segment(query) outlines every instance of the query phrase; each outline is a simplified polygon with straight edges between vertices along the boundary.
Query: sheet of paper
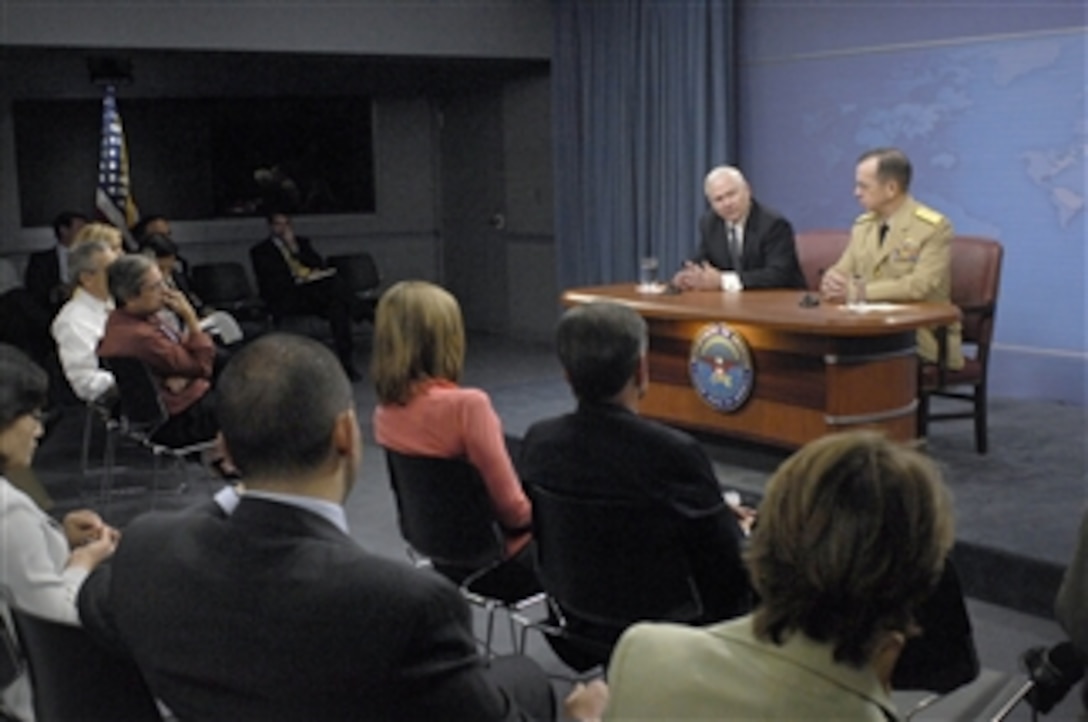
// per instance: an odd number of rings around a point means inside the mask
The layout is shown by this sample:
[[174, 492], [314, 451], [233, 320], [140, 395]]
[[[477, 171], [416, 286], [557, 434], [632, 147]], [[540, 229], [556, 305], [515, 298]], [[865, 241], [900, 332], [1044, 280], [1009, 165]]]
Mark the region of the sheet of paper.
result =
[[897, 311], [906, 308], [905, 304], [882, 302], [868, 303], [853, 306], [847, 305], [839, 306], [842, 310], [853, 313], [884, 313]]

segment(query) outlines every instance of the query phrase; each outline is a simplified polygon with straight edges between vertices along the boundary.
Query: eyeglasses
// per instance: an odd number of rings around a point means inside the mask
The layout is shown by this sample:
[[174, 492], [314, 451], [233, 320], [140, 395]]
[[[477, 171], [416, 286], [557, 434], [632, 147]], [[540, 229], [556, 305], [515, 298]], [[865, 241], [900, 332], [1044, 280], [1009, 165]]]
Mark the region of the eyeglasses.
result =
[[162, 279], [157, 280], [159, 281], [144, 283], [141, 287], [142, 289], [157, 290], [166, 290], [166, 282]]

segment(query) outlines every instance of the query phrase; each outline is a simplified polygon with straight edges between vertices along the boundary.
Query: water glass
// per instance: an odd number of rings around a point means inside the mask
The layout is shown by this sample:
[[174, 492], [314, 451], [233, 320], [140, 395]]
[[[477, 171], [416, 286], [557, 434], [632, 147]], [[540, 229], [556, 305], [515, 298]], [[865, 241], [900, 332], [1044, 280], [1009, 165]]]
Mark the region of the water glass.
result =
[[847, 289], [847, 306], [850, 308], [863, 308], [866, 303], [866, 281], [861, 275], [856, 275], [848, 280]]
[[639, 290], [646, 291], [652, 291], [657, 287], [658, 277], [659, 263], [657, 258], [653, 256], [648, 256], [640, 258], [639, 273]]

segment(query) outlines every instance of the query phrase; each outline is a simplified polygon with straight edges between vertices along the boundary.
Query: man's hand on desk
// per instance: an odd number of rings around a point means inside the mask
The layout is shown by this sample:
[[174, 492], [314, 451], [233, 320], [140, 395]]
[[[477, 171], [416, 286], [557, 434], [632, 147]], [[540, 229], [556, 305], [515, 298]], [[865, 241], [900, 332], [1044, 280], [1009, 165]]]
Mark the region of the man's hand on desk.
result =
[[721, 272], [707, 263], [697, 264], [688, 261], [673, 277], [673, 284], [685, 291], [700, 290], [710, 291], [722, 289]]
[[845, 275], [835, 269], [831, 269], [823, 273], [820, 286], [820, 292], [824, 300], [842, 302], [846, 300], [848, 279]]

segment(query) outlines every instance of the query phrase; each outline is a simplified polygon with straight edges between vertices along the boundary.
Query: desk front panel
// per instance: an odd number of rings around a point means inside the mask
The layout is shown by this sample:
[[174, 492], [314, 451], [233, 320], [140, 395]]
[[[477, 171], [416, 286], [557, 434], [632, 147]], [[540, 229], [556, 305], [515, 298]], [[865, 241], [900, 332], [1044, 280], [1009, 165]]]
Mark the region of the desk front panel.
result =
[[754, 380], [751, 395], [741, 408], [733, 412], [719, 412], [701, 399], [690, 382], [690, 347], [705, 323], [650, 318], [650, 387], [639, 408], [644, 415], [672, 424], [794, 448], [830, 432], [863, 426], [883, 429], [892, 439], [914, 439], [917, 367], [914, 331], [864, 338], [834, 338], [772, 330], [740, 324], [729, 325], [746, 340], [752, 353]]
[[[676, 425], [793, 448], [830, 432], [860, 427], [879, 427], [893, 439], [908, 440], [916, 436], [917, 359], [915, 353], [915, 329], [959, 320], [959, 310], [951, 304], [933, 303], [902, 304], [887, 312], [856, 313], [836, 304], [802, 305], [803, 292], [790, 290], [749, 291], [742, 293], [695, 292], [676, 295], [645, 295], [637, 293], [633, 283], [571, 289], [562, 296], [567, 306], [604, 300], [630, 305], [646, 319], [650, 333], [649, 365], [651, 385], [639, 408], [644, 415]], [[746, 340], [753, 356], [754, 384], [750, 398], [737, 411], [719, 412], [702, 400], [690, 382], [689, 359], [692, 343], [707, 323], [726, 323]]]

